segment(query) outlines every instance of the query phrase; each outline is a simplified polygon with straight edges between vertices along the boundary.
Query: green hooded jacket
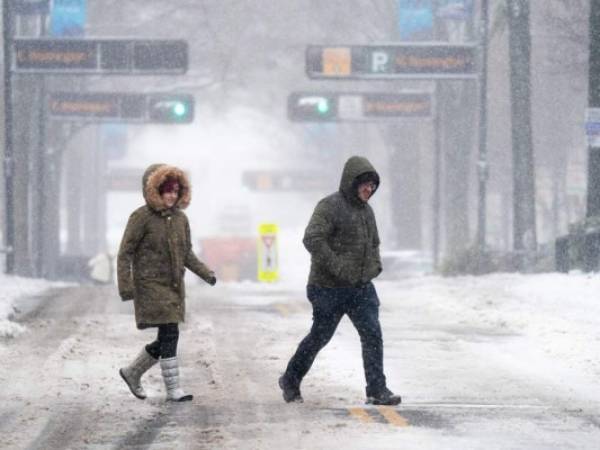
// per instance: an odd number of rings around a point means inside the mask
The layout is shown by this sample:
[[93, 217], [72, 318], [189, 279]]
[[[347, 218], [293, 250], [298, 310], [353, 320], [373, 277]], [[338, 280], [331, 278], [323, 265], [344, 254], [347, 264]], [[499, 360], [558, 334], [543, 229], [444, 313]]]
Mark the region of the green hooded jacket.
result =
[[[146, 203], [131, 214], [120, 245], [117, 263], [118, 287], [120, 296], [124, 300], [134, 299], [135, 316], [137, 327], [141, 329], [162, 324], [183, 322], [185, 317], [185, 293], [184, 278], [185, 268], [189, 269], [207, 282], [214, 276], [213, 272], [194, 255], [192, 248], [188, 219], [182, 210], [188, 206], [191, 199], [191, 187], [186, 175], [178, 168], [162, 164], [154, 164], [147, 169], [142, 180], [143, 192]], [[180, 184], [179, 198], [172, 208], [166, 208], [159, 192], [159, 186], [168, 178], [176, 178]]]
[[369, 161], [365, 157], [354, 156], [349, 158], [344, 167], [338, 191], [320, 200], [315, 209], [305, 232], [303, 243], [311, 255], [311, 267], [308, 284], [323, 287], [348, 287], [359, 286], [367, 283], [380, 274], [382, 270], [379, 248], [380, 242], [374, 213], [370, 205], [360, 200], [357, 189], [357, 177], [370, 172], [379, 181], [379, 176]]

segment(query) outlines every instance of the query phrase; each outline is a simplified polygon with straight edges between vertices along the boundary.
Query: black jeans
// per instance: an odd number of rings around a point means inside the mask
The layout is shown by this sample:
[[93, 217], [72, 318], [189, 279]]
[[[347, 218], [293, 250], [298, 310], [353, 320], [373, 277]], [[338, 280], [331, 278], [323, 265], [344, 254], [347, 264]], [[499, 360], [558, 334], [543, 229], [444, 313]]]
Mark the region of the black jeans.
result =
[[298, 386], [311, 367], [317, 354], [330, 340], [344, 314], [348, 315], [359, 334], [361, 342], [364, 372], [367, 384], [366, 391], [368, 396], [379, 392], [386, 387], [386, 380], [383, 370], [383, 344], [381, 328], [379, 320], [379, 301], [375, 288], [371, 282], [359, 288], [325, 288], [312, 285], [307, 286], [307, 295], [313, 307], [313, 323], [309, 334], [302, 340], [293, 356], [289, 362], [284, 376], [290, 384]]
[[178, 324], [176, 323], [171, 323], [165, 324], [158, 325], [158, 334], [156, 340], [145, 346], [146, 351], [155, 359], [164, 358], [162, 359], [175, 357], [177, 353], [177, 347], [179, 335]]

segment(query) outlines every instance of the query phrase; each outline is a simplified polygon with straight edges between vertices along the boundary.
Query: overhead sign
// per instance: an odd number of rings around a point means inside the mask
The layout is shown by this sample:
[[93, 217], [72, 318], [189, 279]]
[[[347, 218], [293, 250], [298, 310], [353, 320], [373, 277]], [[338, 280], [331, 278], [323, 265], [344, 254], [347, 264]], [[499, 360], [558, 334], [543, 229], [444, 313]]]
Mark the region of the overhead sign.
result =
[[308, 46], [306, 53], [306, 68], [307, 74], [310, 78], [325, 79], [396, 79], [400, 78], [413, 79], [430, 79], [449, 78], [454, 79], [475, 78], [477, 74], [477, 54], [475, 44], [419, 43], [410, 44], [393, 44], [354, 46], [328, 46], [314, 45]]
[[192, 123], [194, 115], [194, 96], [187, 94], [168, 94], [158, 93], [142, 94], [120, 93], [94, 93], [57, 92], [49, 94], [49, 101], [48, 110], [50, 118], [61, 120], [86, 121], [98, 122], [102, 121], [115, 122], [161, 123], [169, 124]]
[[434, 39], [434, 18], [432, 0], [397, 0], [398, 33], [401, 40], [412, 41], [430, 41]]
[[186, 72], [188, 67], [188, 46], [186, 41], [180, 40], [117, 40], [109, 39], [97, 40], [75, 39], [14, 39], [13, 46], [12, 71], [19, 73], [100, 74], [129, 74], [136, 75], [149, 74], [181, 74]]
[[52, 5], [51, 18], [50, 35], [58, 37], [78, 37], [84, 35], [87, 13], [87, 0], [53, 0]]
[[330, 176], [312, 171], [263, 170], [252, 170], [243, 172], [242, 177], [242, 184], [252, 190], [268, 192], [322, 190], [332, 186], [329, 185]]
[[49, 8], [50, 0], [10, 0], [13, 10], [16, 14], [20, 14], [24, 15], [29, 14], [46, 14], [49, 12]]
[[427, 92], [375, 93], [370, 92], [366, 93], [304, 92], [294, 92], [288, 96], [288, 118], [293, 121], [325, 122], [338, 121], [364, 121], [405, 118], [430, 117], [432, 110], [432, 95]]
[[278, 255], [278, 227], [276, 224], [264, 223], [259, 226], [259, 236], [257, 248], [258, 260], [258, 280], [262, 282], [274, 282], [279, 278]]

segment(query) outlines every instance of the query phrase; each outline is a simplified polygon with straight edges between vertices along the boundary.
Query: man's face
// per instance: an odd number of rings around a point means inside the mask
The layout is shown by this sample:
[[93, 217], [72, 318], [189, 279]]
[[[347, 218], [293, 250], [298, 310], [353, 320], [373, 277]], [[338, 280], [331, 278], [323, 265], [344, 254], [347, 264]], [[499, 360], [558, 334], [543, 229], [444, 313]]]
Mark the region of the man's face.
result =
[[370, 181], [359, 184], [358, 189], [358, 196], [360, 200], [366, 203], [369, 199], [377, 187], [376, 183], [372, 182], [373, 181]]
[[179, 185], [175, 184], [171, 190], [163, 192], [162, 196], [161, 197], [166, 207], [169, 208], [173, 207], [177, 201], [179, 197]]

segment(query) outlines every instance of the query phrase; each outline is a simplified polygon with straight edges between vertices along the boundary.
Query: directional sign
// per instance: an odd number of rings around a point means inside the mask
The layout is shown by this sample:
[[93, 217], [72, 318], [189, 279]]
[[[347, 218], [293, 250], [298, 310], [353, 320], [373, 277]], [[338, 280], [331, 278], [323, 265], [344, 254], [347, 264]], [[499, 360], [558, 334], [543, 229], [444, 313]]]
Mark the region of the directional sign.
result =
[[324, 92], [319, 93], [311, 92], [295, 92], [288, 95], [288, 117], [293, 121], [329, 122], [334, 121], [374, 121], [378, 120], [419, 117], [430, 117], [432, 109], [432, 95], [427, 92], [373, 93], [346, 93]]
[[186, 41], [178, 40], [116, 40], [110, 39], [98, 40], [76, 39], [14, 39], [13, 44], [13, 54], [11, 70], [18, 73], [99, 74], [129, 74], [136, 75], [149, 74], [184, 74], [188, 67], [188, 46]]
[[433, 4], [432, 0], [397, 0], [397, 17], [398, 31], [400, 39], [404, 41], [429, 41], [433, 40], [434, 32], [434, 21]]
[[99, 122], [103, 121], [116, 122], [161, 123], [175, 124], [192, 122], [194, 115], [194, 96], [187, 94], [168, 94], [158, 93], [142, 94], [120, 93], [94, 93], [56, 92], [50, 94], [48, 109], [51, 119]]
[[396, 79], [400, 78], [413, 79], [419, 78], [434, 79], [445, 78], [456, 79], [473, 78], [477, 77], [476, 48], [473, 44], [458, 45], [443, 43], [412, 43], [408, 44], [390, 44], [355, 46], [328, 46], [312, 45], [307, 48], [306, 57], [306, 68], [307, 74], [310, 78], [347, 79]]

